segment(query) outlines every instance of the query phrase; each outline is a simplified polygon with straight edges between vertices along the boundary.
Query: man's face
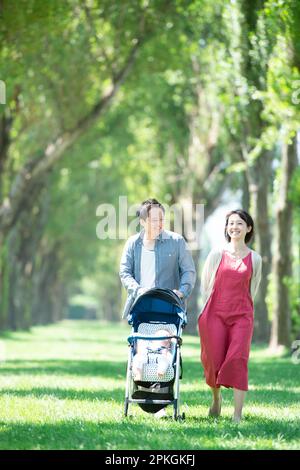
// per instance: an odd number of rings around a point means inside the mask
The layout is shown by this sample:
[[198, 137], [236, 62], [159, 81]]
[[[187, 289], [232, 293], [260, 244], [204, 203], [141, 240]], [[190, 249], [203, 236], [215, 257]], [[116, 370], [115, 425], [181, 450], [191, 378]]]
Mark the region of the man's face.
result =
[[141, 224], [144, 228], [148, 238], [153, 239], [155, 239], [162, 231], [164, 227], [164, 214], [162, 209], [158, 207], [152, 207], [149, 212], [149, 214], [146, 220], [141, 219]]

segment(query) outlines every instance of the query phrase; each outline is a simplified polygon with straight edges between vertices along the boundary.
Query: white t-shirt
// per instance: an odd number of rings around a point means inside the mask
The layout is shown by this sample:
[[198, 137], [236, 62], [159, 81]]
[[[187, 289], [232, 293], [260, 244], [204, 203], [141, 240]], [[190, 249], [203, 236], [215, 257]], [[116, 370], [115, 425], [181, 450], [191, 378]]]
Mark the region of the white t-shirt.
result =
[[150, 250], [142, 246], [141, 261], [141, 269], [140, 286], [143, 287], [147, 288], [151, 288], [155, 287], [155, 252], [154, 250]]

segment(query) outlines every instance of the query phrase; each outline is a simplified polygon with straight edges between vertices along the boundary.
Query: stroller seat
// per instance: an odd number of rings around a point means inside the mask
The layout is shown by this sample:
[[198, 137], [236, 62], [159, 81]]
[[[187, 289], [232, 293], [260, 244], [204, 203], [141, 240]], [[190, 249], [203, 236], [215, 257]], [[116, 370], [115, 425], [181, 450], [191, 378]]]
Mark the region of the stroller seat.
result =
[[[174, 369], [173, 365], [175, 359], [176, 347], [176, 343], [172, 341], [171, 346], [172, 364], [169, 364], [167, 369], [164, 375], [158, 378], [157, 371], [158, 362], [160, 359], [161, 354], [155, 351], [155, 340], [151, 344], [152, 352], [148, 354], [147, 362], [143, 363], [142, 376], [141, 380], [145, 382], [152, 382], [156, 381], [163, 382], [168, 382], [174, 379]], [[166, 329], [170, 332], [170, 336], [177, 334], [177, 330], [175, 324], [171, 324], [151, 323], [153, 324], [145, 323], [141, 323], [138, 328], [137, 332], [142, 335], [153, 337], [157, 331], [162, 329]], [[146, 338], [144, 339], [140, 339], [137, 341], [143, 341], [148, 342]]]

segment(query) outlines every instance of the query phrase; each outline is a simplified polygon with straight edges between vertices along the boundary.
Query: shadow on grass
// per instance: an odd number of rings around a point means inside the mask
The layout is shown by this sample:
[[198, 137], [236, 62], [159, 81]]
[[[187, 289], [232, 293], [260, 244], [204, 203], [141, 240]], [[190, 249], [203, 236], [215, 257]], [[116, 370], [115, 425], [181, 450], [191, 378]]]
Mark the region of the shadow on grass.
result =
[[[298, 371], [299, 366], [293, 364], [289, 358], [288, 359], [279, 361], [267, 362], [263, 360], [259, 362], [249, 362], [249, 385], [269, 386], [274, 385], [281, 387], [285, 389], [288, 387], [300, 387], [300, 375]], [[183, 367], [184, 375], [188, 377], [190, 383], [200, 382], [204, 381], [205, 382], [203, 374], [203, 368], [199, 361], [192, 360], [183, 358]]]
[[[148, 424], [145, 419], [142, 424], [134, 419], [124, 419], [118, 422], [93, 422], [89, 421], [75, 420], [53, 424], [6, 424], [0, 421], [1, 433], [1, 438], [0, 449], [101, 449], [186, 449], [190, 448], [189, 436], [176, 435], [175, 429], [167, 425], [166, 435], [162, 437], [162, 427], [161, 423], [154, 422], [153, 418], [149, 416]], [[195, 435], [199, 434], [199, 430], [193, 428], [190, 432]]]
[[[91, 390], [53, 387], [33, 387], [29, 389], [22, 389], [2, 388], [0, 391], [0, 396], [4, 395], [18, 397], [35, 397], [39, 399], [48, 398], [53, 398], [61, 400], [67, 400], [105, 402], [113, 401], [122, 404], [124, 400], [125, 388], [125, 380], [124, 383], [124, 388], [115, 388], [112, 390], [105, 390], [100, 387], [96, 390]], [[279, 406], [285, 405], [298, 404], [299, 401], [297, 393], [281, 391], [273, 391], [270, 397], [266, 396], [266, 392], [255, 392], [251, 391], [247, 399], [246, 410], [247, 412], [247, 405], [258, 403], [265, 406], [269, 404], [274, 406], [274, 402]], [[190, 393], [183, 391], [180, 392], [181, 403], [190, 406], [204, 405], [207, 409], [211, 401], [211, 395], [209, 390]], [[228, 391], [226, 397], [223, 391], [224, 406], [233, 406], [232, 393], [229, 398]]]
[[[35, 360], [8, 360], [0, 364], [0, 371], [1, 375], [11, 374], [16, 375], [27, 374], [34, 375], [47, 374], [51, 375], [100, 376], [107, 378], [125, 377], [126, 373], [127, 361], [125, 356], [123, 362], [113, 361], [101, 361], [101, 356], [99, 353], [99, 359], [89, 360], [55, 359]], [[257, 386], [264, 388], [274, 385], [284, 390], [288, 387], [300, 387], [300, 376], [296, 372], [296, 366], [287, 360], [279, 363], [273, 363], [269, 364], [261, 363], [251, 363], [249, 369], [249, 385]], [[200, 385], [205, 383], [203, 369], [199, 360], [183, 359], [183, 383], [196, 384]]]
[[64, 360], [34, 360], [30, 361], [22, 360], [9, 360], [0, 365], [0, 371], [1, 375], [9, 374], [16, 375], [23, 375], [27, 374], [32, 375], [63, 375], [103, 377], [108, 378], [125, 377], [127, 363], [113, 362], [97, 360]]
[[[274, 403], [279, 406], [297, 404], [299, 403], [299, 393], [291, 391], [280, 390], [264, 391], [266, 390], [252, 391], [252, 390], [248, 392], [246, 402], [246, 407], [251, 405], [258, 404], [262, 406], [270, 405], [274, 406]], [[183, 391], [181, 393], [181, 402], [185, 402], [190, 406], [205, 405], [209, 406], [211, 401], [211, 394], [209, 390], [206, 392], [193, 392], [191, 393]], [[226, 405], [233, 405], [233, 393], [232, 389], [226, 389], [222, 388], [223, 404]]]
[[[112, 337], [107, 337], [104, 338], [100, 336], [95, 337], [75, 337], [69, 336], [58, 338], [60, 337], [44, 337], [32, 336], [30, 335], [21, 337], [17, 337], [15, 333], [11, 332], [5, 332], [0, 334], [0, 340], [4, 340], [9, 341], [20, 343], [36, 343], [47, 344], [56, 343], [73, 344], [75, 345], [81, 343], [97, 344], [101, 345], [106, 344], [112, 345]], [[122, 345], [126, 346], [128, 344], [127, 339], [128, 335], [118, 340], [117, 341], [114, 337], [113, 342], [114, 346], [118, 346]]]
[[233, 425], [230, 420], [225, 418], [221, 419], [216, 423], [212, 423], [209, 419], [189, 418], [184, 422], [175, 422], [171, 420], [158, 421], [149, 415], [142, 418], [122, 418], [117, 421], [93, 421], [78, 419], [57, 422], [52, 424], [46, 423], [41, 424], [29, 423], [10, 423], [0, 422], [1, 432], [0, 449], [178, 449], [212, 449], [221, 448], [225, 449], [242, 448], [259, 445], [260, 440], [268, 440], [267, 448], [272, 448], [272, 441], [277, 440], [279, 436], [283, 436], [286, 443], [294, 441], [300, 436], [295, 424], [285, 423], [279, 419], [270, 419], [262, 422], [253, 418], [247, 420], [240, 426]]
[[[114, 401], [121, 405], [124, 401], [125, 387], [125, 377], [120, 377], [124, 382], [124, 386], [111, 389], [106, 389], [101, 387], [101, 377], [99, 377], [99, 388], [94, 390], [70, 388], [63, 388], [63, 382], [61, 387], [36, 387], [15, 389], [13, 388], [0, 388], [0, 396], [29, 397], [35, 397], [39, 399], [48, 398], [53, 398], [61, 400], [91, 401], [102, 402]], [[288, 406], [299, 403], [299, 394], [296, 392], [281, 390], [259, 390], [248, 392], [246, 407], [257, 404], [261, 407], [270, 405], [274, 408], [274, 403], [279, 407]], [[181, 403], [190, 406], [204, 406], [208, 408], [211, 402], [211, 395], [209, 388], [193, 392], [185, 391], [182, 386], [184, 383], [180, 386], [180, 397]], [[224, 406], [233, 406], [233, 394], [231, 389], [226, 389], [222, 388], [223, 402]]]
[[105, 402], [114, 401], [121, 404], [124, 400], [125, 390], [125, 383], [123, 388], [115, 388], [113, 390], [105, 390], [100, 388], [96, 390], [92, 390], [51, 387], [33, 387], [29, 389], [23, 389], [1, 388], [0, 391], [0, 396], [6, 395], [12, 397], [34, 397], [39, 399], [52, 398], [63, 400], [89, 401], [102, 402], [107, 401]]
[[253, 363], [250, 362], [249, 369], [249, 384], [270, 385], [278, 385], [284, 387], [282, 388], [300, 386], [300, 375], [296, 365], [295, 365], [288, 359], [281, 362], [263, 363], [265, 362]]

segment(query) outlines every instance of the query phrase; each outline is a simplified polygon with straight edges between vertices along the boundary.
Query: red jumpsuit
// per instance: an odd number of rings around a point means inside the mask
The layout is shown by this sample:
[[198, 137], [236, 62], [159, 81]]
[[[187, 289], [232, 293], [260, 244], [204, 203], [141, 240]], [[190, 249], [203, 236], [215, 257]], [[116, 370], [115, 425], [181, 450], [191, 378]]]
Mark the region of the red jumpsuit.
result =
[[221, 262], [218, 268], [212, 293], [202, 314], [199, 318], [198, 325], [201, 343], [201, 358], [207, 385], [216, 388], [222, 386], [248, 391], [248, 362], [253, 330], [253, 304], [250, 292], [250, 286], [252, 271], [252, 265], [251, 252], [242, 259], [236, 261], [230, 253], [223, 251]]

